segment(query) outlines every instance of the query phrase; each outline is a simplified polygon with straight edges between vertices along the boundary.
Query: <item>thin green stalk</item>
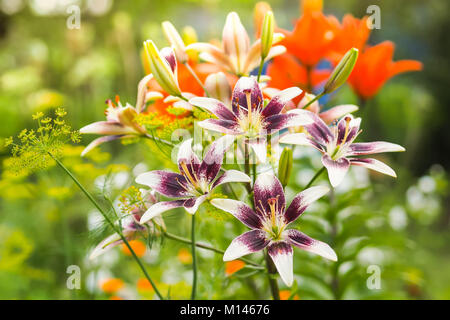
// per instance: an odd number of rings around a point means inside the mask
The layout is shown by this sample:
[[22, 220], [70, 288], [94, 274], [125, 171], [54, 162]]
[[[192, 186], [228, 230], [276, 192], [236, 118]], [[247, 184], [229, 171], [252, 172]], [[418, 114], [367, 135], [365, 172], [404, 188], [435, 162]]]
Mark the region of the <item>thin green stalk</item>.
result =
[[174, 147], [174, 144], [166, 140], [152, 136], [153, 135], [146, 134], [145, 137], [154, 141], [157, 142], [164, 144], [171, 147]]
[[266, 249], [265, 251], [265, 255], [268, 274], [268, 278], [273, 300], [280, 300], [280, 294], [277, 279], [275, 278], [277, 274], [277, 270], [275, 266]]
[[[163, 232], [164, 236], [172, 240], [187, 244], [192, 244], [192, 241], [186, 238], [175, 235], [167, 232]], [[213, 252], [224, 255], [225, 251], [205, 244], [199, 243], [195, 242], [196, 247], [212, 251]], [[248, 259], [244, 258], [240, 258], [237, 260], [240, 260], [253, 267], [255, 267], [255, 269], [263, 270], [265, 268], [258, 264]]]
[[195, 300], [196, 295], [197, 281], [197, 260], [196, 253], [195, 232], [195, 214], [192, 215], [191, 234], [191, 244], [193, 267], [193, 279], [191, 296], [191, 300]]
[[62, 162], [49, 152], [48, 154], [53, 158], [58, 165], [75, 183], [91, 202], [102, 215], [106, 221], [112, 228], [116, 232], [118, 233], [121, 239], [127, 247], [131, 253], [133, 257], [141, 269], [148, 281], [149, 281], [158, 297], [162, 300], [164, 299], [146, 270], [140, 259], [139, 259], [127, 240], [123, 235], [121, 231], [117, 229], [113, 222], [103, 210], [97, 202], [93, 197], [87, 190], [69, 170], [64, 166]]
[[321, 93], [316, 96], [304, 106], [303, 105], [302, 109], [305, 109], [310, 105], [320, 98], [325, 94], [323, 92]]
[[207, 97], [211, 97], [210, 96], [208, 92], [203, 84], [199, 78], [196, 73], [191, 67], [188, 63], [189, 62], [185, 62], [184, 64], [188, 70], [194, 78], [202, 88], [204, 91]]
[[322, 173], [323, 172], [325, 171], [325, 167], [322, 167], [321, 169], [316, 172], [316, 173], [305, 187], [304, 189], [306, 189], [310, 187], [313, 183]]
[[264, 59], [261, 59], [261, 60], [258, 71], [257, 82], [259, 82], [262, 72], [264, 64]]

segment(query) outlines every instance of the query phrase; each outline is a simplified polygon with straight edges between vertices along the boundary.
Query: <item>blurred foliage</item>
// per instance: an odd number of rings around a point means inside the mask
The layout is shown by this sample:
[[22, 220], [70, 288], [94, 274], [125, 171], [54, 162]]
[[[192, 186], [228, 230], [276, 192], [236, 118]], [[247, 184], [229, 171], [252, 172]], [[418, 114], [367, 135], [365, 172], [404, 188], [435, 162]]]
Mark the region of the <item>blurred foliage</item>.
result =
[[[99, 214], [93, 210], [70, 180], [52, 163], [45, 172], [14, 174], [8, 169], [12, 160], [2, 142], [27, 127], [32, 129], [31, 114], [64, 106], [68, 113], [67, 122], [77, 129], [102, 117], [105, 100], [119, 93], [124, 101], [134, 104], [136, 83], [143, 75], [139, 54], [142, 41], [149, 38], [165, 44], [159, 24], [168, 18], [179, 28], [189, 24], [196, 29], [201, 40], [219, 36], [227, 11], [238, 11], [247, 27], [252, 30], [252, 10], [256, 1], [243, 0], [124, 1], [72, 1], [82, 6], [81, 29], [66, 28], [66, 1], [50, 1], [0, 0], [0, 110], [2, 117], [0, 132], [1, 149], [0, 212], [0, 299], [153, 298], [154, 293], [130, 258], [117, 247], [95, 261], [88, 261], [89, 249], [101, 238]], [[327, 208], [319, 202], [304, 214], [297, 225], [308, 234], [330, 243], [341, 259], [335, 264], [295, 249], [296, 285], [287, 292], [287, 297], [305, 299], [426, 299], [450, 299], [450, 252], [448, 248], [450, 219], [448, 173], [450, 138], [447, 128], [450, 101], [449, 48], [449, 1], [377, 1], [381, 9], [382, 29], [372, 31], [371, 43], [389, 39], [397, 43], [396, 59], [409, 58], [421, 60], [426, 65], [423, 72], [401, 76], [390, 81], [375, 99], [369, 101], [358, 114], [364, 117], [362, 139], [388, 140], [406, 146], [407, 153], [389, 157], [398, 174], [398, 179], [393, 181], [364, 170], [354, 170], [344, 185], [328, 198], [333, 205]], [[125, 146], [117, 142], [104, 145], [80, 159], [82, 146], [63, 145], [61, 160], [86, 185], [98, 195], [106, 194], [112, 199], [118, 199], [122, 190], [131, 185], [136, 175], [146, 170], [174, 165], [162, 154], [156, 159], [154, 143], [139, 142]], [[199, 299], [269, 298], [266, 277], [252, 277], [259, 271], [247, 266], [228, 276], [221, 256], [204, 250], [199, 250], [200, 284]], [[190, 293], [191, 269], [181, 251], [187, 246], [166, 238], [146, 250], [144, 260], [163, 293], [175, 298], [186, 298]], [[224, 249], [235, 236], [245, 230], [241, 224], [209, 206], [203, 206], [199, 216], [200, 241]], [[306, 159], [297, 147], [294, 171], [299, 173], [289, 181], [288, 189], [293, 196], [312, 176], [319, 160], [312, 155]], [[342, 17], [347, 11], [360, 18], [372, 1], [326, 1], [324, 11]], [[297, 0], [275, 0], [271, 1], [279, 26], [291, 29], [291, 21], [299, 15]], [[168, 230], [185, 237], [189, 231], [189, 218], [181, 210], [169, 212], [165, 217]], [[82, 290], [67, 290], [68, 265], [81, 266]], [[326, 103], [330, 106], [340, 103], [358, 103], [349, 89], [344, 87]], [[381, 290], [369, 290], [367, 284], [371, 264], [381, 268]], [[110, 278], [121, 278], [125, 284], [118, 289], [105, 292], [100, 284]], [[262, 261], [262, 256], [254, 254], [253, 261]]]

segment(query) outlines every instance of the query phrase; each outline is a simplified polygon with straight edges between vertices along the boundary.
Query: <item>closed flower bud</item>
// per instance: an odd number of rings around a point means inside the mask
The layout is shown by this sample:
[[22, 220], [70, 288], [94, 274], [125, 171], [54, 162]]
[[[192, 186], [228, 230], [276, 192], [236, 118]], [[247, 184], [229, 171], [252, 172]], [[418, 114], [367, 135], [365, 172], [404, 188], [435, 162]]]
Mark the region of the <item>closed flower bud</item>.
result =
[[231, 106], [231, 87], [226, 76], [223, 72], [219, 72], [211, 74], [206, 78], [205, 83], [205, 87], [210, 96]]
[[262, 25], [261, 42], [261, 53], [262, 59], [266, 58], [272, 46], [273, 42], [274, 24], [275, 26], [274, 16], [272, 11], [268, 11], [265, 15], [264, 20]]
[[144, 47], [147, 57], [149, 66], [152, 73], [154, 77], [162, 88], [171, 95], [176, 96], [180, 96], [181, 92], [178, 84], [177, 79], [175, 74], [176, 70], [172, 69], [172, 67], [166, 59], [158, 50], [156, 46], [152, 40], [148, 40], [144, 42]]
[[285, 147], [280, 157], [278, 171], [278, 177], [280, 181], [284, 188], [287, 184], [288, 184], [292, 169], [293, 161], [293, 152], [291, 148], [287, 147]]
[[193, 43], [196, 43], [198, 40], [197, 34], [194, 28], [190, 26], [185, 26], [182, 31], [182, 38], [186, 46]]
[[174, 49], [177, 59], [182, 63], [183, 63], [187, 62], [188, 58], [188, 56], [185, 50], [185, 45], [180, 35], [177, 31], [173, 24], [168, 21], [163, 21], [162, 26], [163, 32], [166, 38]]
[[352, 48], [346, 53], [339, 63], [335, 68], [327, 81], [324, 87], [322, 94], [326, 94], [332, 92], [338, 88], [343, 84], [344, 84], [350, 75], [356, 63], [358, 55], [358, 49]]

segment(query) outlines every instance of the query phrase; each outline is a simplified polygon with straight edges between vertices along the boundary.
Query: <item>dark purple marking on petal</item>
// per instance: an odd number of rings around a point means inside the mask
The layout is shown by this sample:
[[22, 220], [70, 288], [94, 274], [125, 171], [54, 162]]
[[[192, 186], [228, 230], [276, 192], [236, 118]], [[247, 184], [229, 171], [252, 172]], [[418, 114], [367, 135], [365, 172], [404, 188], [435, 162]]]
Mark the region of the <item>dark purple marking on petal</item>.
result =
[[349, 146], [348, 155], [363, 155], [379, 153], [388, 152], [395, 152], [404, 151], [404, 148], [399, 145], [392, 143], [381, 141], [375, 141], [377, 142], [359, 143], [353, 143]]
[[250, 228], [254, 229], [258, 229], [262, 228], [262, 216], [256, 213], [256, 212], [243, 202], [231, 199], [214, 199], [210, 202], [213, 206], [231, 214], [239, 220], [244, 224]]
[[287, 103], [292, 99], [301, 94], [302, 90], [296, 87], [292, 87], [287, 89], [280, 92], [274, 96], [272, 98], [264, 109], [263, 108], [262, 115], [263, 117], [267, 117], [278, 114], [281, 112], [286, 103]]
[[285, 197], [283, 188], [280, 182], [277, 177], [272, 174], [268, 173], [264, 173], [259, 175], [255, 182], [254, 189], [254, 202], [256, 210], [260, 214], [266, 216], [270, 216], [271, 212], [271, 208], [270, 203], [276, 198], [276, 204], [275, 209], [277, 209], [277, 213], [283, 213], [285, 208]]
[[235, 121], [230, 120], [214, 119], [207, 119], [198, 123], [199, 126], [205, 129], [232, 135], [238, 135], [242, 134], [242, 132], [239, 126], [239, 124]]
[[297, 230], [293, 229], [289, 229], [284, 232], [284, 236], [289, 243], [301, 249], [314, 253], [331, 260], [336, 262], [337, 257], [333, 249], [327, 244], [323, 242], [316, 240]]
[[205, 177], [209, 184], [215, 179], [222, 165], [224, 155], [235, 139], [228, 136], [224, 136], [211, 144], [203, 159], [199, 168], [198, 173], [199, 177]]
[[238, 117], [240, 109], [245, 114], [247, 114], [248, 107], [247, 104], [247, 94], [251, 92], [251, 97], [252, 111], [261, 110], [263, 107], [263, 97], [262, 92], [259, 85], [254, 77], [241, 77], [237, 82], [234, 88], [232, 96], [232, 105], [233, 111]]
[[161, 54], [165, 59], [169, 65], [173, 73], [174, 72], [175, 72], [177, 67], [177, 63], [175, 54], [172, 48], [168, 47], [163, 47], [160, 52]]
[[229, 261], [234, 260], [248, 254], [262, 250], [270, 243], [270, 240], [266, 238], [266, 232], [259, 230], [251, 230], [239, 236], [233, 240], [229, 246], [224, 254], [223, 261]]
[[311, 113], [311, 117], [314, 121], [314, 123], [306, 125], [305, 126], [306, 129], [311, 136], [319, 143], [323, 145], [325, 145], [334, 139], [334, 135], [333, 134], [329, 128], [323, 121], [320, 117], [313, 113]]
[[189, 103], [207, 110], [215, 115], [220, 119], [227, 120], [231, 120], [236, 121], [236, 116], [225, 104], [218, 100], [212, 98], [202, 97], [196, 97], [189, 100]]
[[191, 194], [187, 191], [186, 191], [188, 184], [184, 176], [180, 174], [175, 173], [167, 171], [158, 170], [141, 174], [136, 178], [136, 182], [142, 184], [146, 185], [153, 189], [159, 193], [168, 197], [178, 198], [188, 196]]

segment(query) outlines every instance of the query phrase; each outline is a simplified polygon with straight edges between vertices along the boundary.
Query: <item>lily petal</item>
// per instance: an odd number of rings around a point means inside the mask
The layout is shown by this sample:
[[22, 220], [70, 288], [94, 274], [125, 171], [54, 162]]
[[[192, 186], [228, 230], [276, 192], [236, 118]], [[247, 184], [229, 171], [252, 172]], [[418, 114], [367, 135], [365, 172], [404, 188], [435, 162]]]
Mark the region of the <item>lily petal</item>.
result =
[[296, 126], [302, 126], [307, 125], [312, 123], [312, 119], [309, 117], [311, 112], [304, 110], [292, 110], [285, 114], [279, 114], [270, 116], [265, 119], [266, 125], [266, 130], [271, 133], [281, 130], [285, 128]]
[[310, 116], [311, 116], [314, 121], [313, 123], [306, 126], [305, 127], [309, 134], [319, 143], [323, 145], [325, 145], [334, 140], [334, 136], [330, 129], [329, 128], [321, 118], [315, 114], [311, 112]]
[[290, 223], [296, 220], [306, 209], [309, 205], [317, 200], [327, 193], [329, 192], [329, 188], [324, 186], [314, 186], [303, 191], [296, 195], [287, 209], [284, 214], [285, 219], [286, 223]]
[[280, 182], [276, 176], [270, 173], [263, 173], [258, 176], [255, 182], [254, 189], [254, 202], [256, 210], [261, 212], [263, 214], [270, 215], [271, 209], [269, 204], [269, 200], [274, 199], [278, 200], [276, 207], [279, 214], [285, 207], [285, 200], [284, 191], [282, 186]]
[[352, 143], [349, 147], [348, 155], [363, 155], [379, 153], [388, 152], [400, 152], [405, 151], [405, 148], [397, 144], [386, 142], [380, 141], [375, 142], [363, 143]]
[[[337, 126], [338, 130], [337, 145], [341, 144], [346, 143], [353, 141], [356, 137], [358, 135], [361, 121], [361, 118], [353, 118], [353, 116], [349, 114], [343, 118], [339, 121]], [[347, 124], [347, 120], [348, 122], [349, 120], [348, 125]], [[345, 137], [345, 142], [344, 140]]]
[[316, 240], [297, 230], [290, 229], [283, 232], [283, 236], [290, 244], [294, 245], [299, 248], [319, 255], [325, 258], [333, 261], [337, 261], [337, 256], [333, 249], [327, 244], [323, 242]]
[[272, 259], [279, 273], [281, 278], [286, 285], [290, 287], [293, 282], [293, 250], [290, 244], [284, 241], [280, 241], [272, 244], [268, 247], [268, 254]]
[[346, 158], [340, 158], [336, 160], [332, 160], [328, 154], [324, 154], [322, 157], [322, 163], [326, 168], [328, 172], [328, 176], [331, 184], [334, 187], [338, 186], [344, 178], [350, 166], [350, 161]]
[[223, 261], [231, 261], [239, 258], [245, 255], [259, 251], [263, 249], [268, 245], [270, 241], [266, 237], [264, 232], [260, 230], [251, 230], [241, 235], [234, 239], [226, 250], [223, 257]]
[[231, 182], [236, 182], [249, 183], [251, 182], [251, 178], [249, 176], [242, 172], [237, 170], [228, 170], [220, 176], [213, 184], [212, 189], [220, 185]]
[[293, 133], [291, 134], [287, 134], [280, 138], [279, 142], [282, 143], [287, 144], [291, 144], [305, 146], [311, 146], [322, 152], [324, 152], [323, 147], [306, 135], [307, 134], [301, 133]]
[[112, 248], [122, 243], [121, 237], [116, 233], [114, 233], [103, 240], [97, 245], [91, 253], [89, 257], [90, 260], [94, 259], [108, 251]]
[[224, 104], [218, 100], [212, 98], [202, 97], [197, 97], [189, 100], [189, 103], [193, 105], [204, 109], [210, 112], [215, 115], [220, 119], [227, 120], [231, 120], [235, 121], [237, 119], [234, 113]]
[[361, 159], [352, 158], [350, 161], [351, 165], [355, 165], [364, 167], [396, 178], [397, 176], [394, 170], [387, 165], [380, 161], [372, 158], [367, 158]]
[[241, 77], [237, 82], [234, 88], [232, 98], [232, 102], [233, 112], [237, 115], [239, 114], [239, 110], [247, 114], [248, 107], [247, 104], [247, 94], [250, 93], [251, 95], [250, 99], [252, 106], [251, 105], [252, 110], [260, 110], [263, 106], [263, 97], [262, 92], [258, 83], [255, 77]]
[[83, 134], [89, 134], [110, 135], [116, 135], [133, 134], [137, 133], [132, 127], [125, 126], [118, 122], [106, 121], [95, 122], [83, 127], [78, 131]]
[[235, 73], [241, 73], [245, 58], [249, 50], [250, 44], [249, 38], [247, 32], [241, 22], [239, 17], [237, 13], [231, 11], [227, 17], [222, 36], [222, 41], [225, 54], [229, 56], [235, 67]]
[[167, 171], [159, 170], [144, 173], [137, 176], [136, 182], [140, 184], [146, 185], [153, 189], [159, 193], [168, 197], [176, 198], [190, 196], [190, 192], [186, 191], [188, 185], [185, 177], [180, 174], [175, 173]]
[[201, 163], [199, 159], [192, 149], [192, 143], [193, 139], [192, 138], [185, 141], [180, 145], [177, 156], [177, 161], [180, 172], [184, 171], [182, 164], [183, 163], [188, 170], [191, 176], [195, 176], [199, 169]]
[[202, 195], [202, 196], [195, 198], [187, 199], [184, 203], [183, 205], [187, 212], [191, 214], [195, 214], [195, 213], [203, 202], [206, 200], [207, 195]]
[[206, 180], [210, 183], [215, 179], [222, 165], [223, 159], [225, 153], [234, 141], [234, 136], [226, 135], [213, 142], [210, 146], [203, 159], [201, 163], [198, 171], [198, 175], [206, 178]]
[[229, 120], [213, 119], [207, 119], [198, 123], [199, 126], [205, 129], [214, 131], [226, 134], [235, 135], [239, 135], [243, 133], [239, 126], [237, 122]]
[[251, 148], [255, 154], [257, 160], [261, 163], [265, 163], [267, 156], [267, 152], [266, 139], [262, 137], [258, 137], [260, 138], [251, 139], [246, 141], [245, 143], [247, 143]]
[[230, 69], [232, 66], [231, 62], [228, 56], [223, 53], [219, 48], [209, 43], [197, 42], [199, 43], [194, 43], [187, 46], [186, 50], [188, 53], [193, 51], [197, 52], [201, 52], [199, 57], [210, 63], [222, 65]]
[[344, 104], [346, 105], [342, 105], [336, 106], [325, 111], [320, 113], [319, 115], [322, 120], [326, 123], [329, 124], [338, 119], [348, 114], [356, 111], [359, 109], [358, 106], [350, 104]]
[[250, 228], [255, 229], [260, 229], [262, 226], [261, 216], [256, 213], [247, 205], [243, 202], [235, 200], [229, 199], [211, 199], [211, 204], [217, 208], [227, 212], [231, 214], [239, 220], [244, 224]]
[[263, 110], [261, 114], [265, 117], [278, 114], [281, 112], [285, 104], [302, 93], [301, 89], [297, 87], [292, 87], [281, 91], [274, 96], [272, 98], [265, 108]]
[[159, 202], [149, 207], [147, 211], [143, 214], [140, 220], [140, 224], [144, 224], [148, 222], [148, 221], [166, 211], [183, 206], [186, 200], [182, 199], [183, 200], [175, 200], [171, 201]]
[[82, 151], [81, 155], [82, 157], [88, 153], [90, 151], [96, 147], [106, 142], [108, 142], [119, 139], [127, 137], [131, 137], [132, 136], [122, 135], [111, 135], [109, 136], [105, 136], [98, 138], [94, 140]]

